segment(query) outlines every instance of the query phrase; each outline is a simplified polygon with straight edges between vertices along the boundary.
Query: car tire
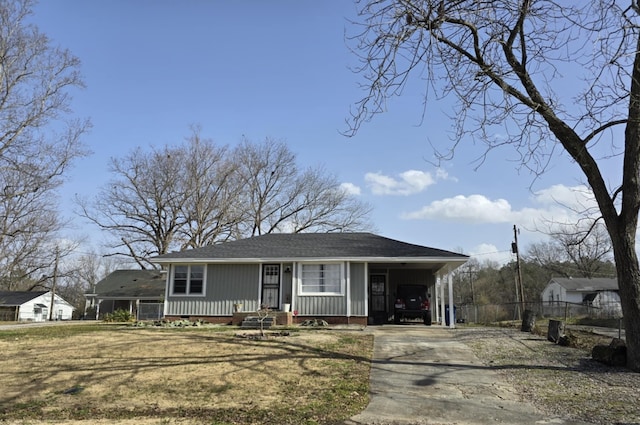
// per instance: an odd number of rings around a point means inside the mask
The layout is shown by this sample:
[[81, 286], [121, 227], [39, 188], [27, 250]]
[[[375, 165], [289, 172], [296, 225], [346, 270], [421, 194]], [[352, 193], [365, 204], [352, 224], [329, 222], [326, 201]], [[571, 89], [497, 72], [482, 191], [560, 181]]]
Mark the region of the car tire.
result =
[[401, 321], [400, 316], [401, 315], [395, 314], [394, 315], [394, 324], [400, 324]]
[[431, 314], [430, 311], [426, 311], [423, 317], [424, 324], [427, 326], [431, 326], [432, 324]]

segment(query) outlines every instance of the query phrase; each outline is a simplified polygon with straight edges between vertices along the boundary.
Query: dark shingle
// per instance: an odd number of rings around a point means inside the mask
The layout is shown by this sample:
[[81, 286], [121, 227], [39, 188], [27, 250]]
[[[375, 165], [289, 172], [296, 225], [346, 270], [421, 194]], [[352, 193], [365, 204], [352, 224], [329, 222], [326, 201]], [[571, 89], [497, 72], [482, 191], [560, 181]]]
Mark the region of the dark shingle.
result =
[[124, 297], [139, 298], [158, 298], [164, 296], [166, 279], [160, 272], [152, 270], [117, 270], [110, 274], [96, 285], [95, 293], [103, 297], [124, 298]]
[[567, 290], [578, 291], [588, 291], [619, 290], [618, 285], [617, 278], [553, 278], [551, 279]]
[[19, 306], [40, 296], [47, 293], [49, 291], [35, 291], [31, 292], [23, 291], [0, 291], [0, 306], [6, 306], [8, 307]]
[[409, 258], [423, 258], [432, 257], [465, 260], [467, 256], [457, 253], [403, 242], [368, 233], [298, 233], [296, 234], [270, 234], [179, 252], [162, 255], [154, 258], [159, 260], [180, 259], [241, 259], [326, 258], [396, 258], [400, 257]]

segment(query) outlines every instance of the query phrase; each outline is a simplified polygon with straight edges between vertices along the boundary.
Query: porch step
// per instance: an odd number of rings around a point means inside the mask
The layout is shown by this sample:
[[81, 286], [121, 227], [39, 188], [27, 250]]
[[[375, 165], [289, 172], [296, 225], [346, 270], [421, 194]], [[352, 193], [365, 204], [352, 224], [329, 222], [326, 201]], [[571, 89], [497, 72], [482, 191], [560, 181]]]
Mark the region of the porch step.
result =
[[243, 319], [241, 324], [241, 328], [261, 329], [261, 319], [262, 321], [262, 328], [267, 329], [275, 324], [275, 318], [270, 316], [265, 318], [261, 318], [258, 316], [248, 316]]

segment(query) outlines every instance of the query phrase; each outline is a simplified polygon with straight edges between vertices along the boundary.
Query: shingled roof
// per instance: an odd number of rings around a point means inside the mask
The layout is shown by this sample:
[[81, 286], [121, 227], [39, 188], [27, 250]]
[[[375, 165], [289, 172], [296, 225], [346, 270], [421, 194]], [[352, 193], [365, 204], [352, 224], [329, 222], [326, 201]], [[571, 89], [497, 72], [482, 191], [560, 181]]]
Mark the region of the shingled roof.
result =
[[154, 270], [116, 270], [96, 284], [95, 293], [101, 298], [145, 298], [154, 299], [164, 296], [165, 291], [166, 277], [159, 272]]
[[605, 290], [616, 291], [618, 290], [618, 282], [616, 278], [563, 278], [555, 277], [551, 279], [567, 290], [579, 292], [601, 291]]
[[254, 260], [317, 259], [390, 259], [421, 260], [432, 259], [464, 262], [469, 258], [465, 255], [447, 251], [403, 242], [369, 233], [297, 233], [295, 234], [269, 234], [178, 252], [171, 253], [155, 257], [151, 260], [160, 263], [174, 262], [178, 260]]
[[34, 292], [26, 291], [0, 291], [0, 306], [11, 307], [19, 306], [36, 298], [42, 295], [47, 293], [49, 291], [32, 291]]

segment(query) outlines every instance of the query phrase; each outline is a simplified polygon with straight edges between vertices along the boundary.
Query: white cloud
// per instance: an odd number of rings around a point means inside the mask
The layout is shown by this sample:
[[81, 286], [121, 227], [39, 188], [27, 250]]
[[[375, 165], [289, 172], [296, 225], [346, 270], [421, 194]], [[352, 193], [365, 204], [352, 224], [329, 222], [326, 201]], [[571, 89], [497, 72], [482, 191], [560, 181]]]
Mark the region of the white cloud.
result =
[[351, 195], [361, 195], [361, 188], [351, 183], [345, 182], [347, 183], [342, 183], [340, 186], [345, 192]]
[[501, 198], [493, 200], [479, 194], [467, 196], [461, 195], [434, 201], [418, 210], [401, 215], [404, 219], [445, 220], [476, 224], [481, 223], [512, 223], [527, 227], [535, 228], [550, 222], [563, 223], [576, 223], [581, 213], [592, 210], [597, 207], [590, 190], [585, 186], [570, 187], [562, 185], [555, 185], [539, 191], [530, 198], [532, 205], [516, 211], [507, 200]]
[[461, 221], [472, 223], [500, 223], [509, 221], [513, 213], [510, 205], [505, 199], [491, 200], [482, 195], [469, 195], [468, 197], [461, 195], [451, 198], [435, 201], [417, 211], [405, 214], [402, 217], [406, 219], [441, 219]]
[[378, 173], [366, 173], [365, 180], [371, 189], [372, 193], [376, 195], [409, 195], [421, 192], [428, 187], [434, 184], [435, 180], [430, 173], [417, 170], [409, 170], [400, 174], [398, 179]]
[[453, 177], [449, 176], [448, 172], [445, 170], [441, 168], [437, 168], [436, 171], [436, 178], [439, 180], [448, 180], [456, 182], [459, 180], [455, 177]]
[[512, 254], [510, 250], [498, 249], [495, 245], [483, 243], [471, 249], [470, 254], [473, 257], [481, 264], [489, 262], [495, 262], [501, 265], [505, 264], [512, 260]]
[[577, 211], [584, 211], [590, 209], [597, 208], [597, 204], [593, 195], [590, 189], [583, 185], [569, 187], [562, 185], [554, 185], [546, 189], [541, 190], [535, 193], [533, 198], [534, 202], [551, 207], [557, 207], [568, 208]]

